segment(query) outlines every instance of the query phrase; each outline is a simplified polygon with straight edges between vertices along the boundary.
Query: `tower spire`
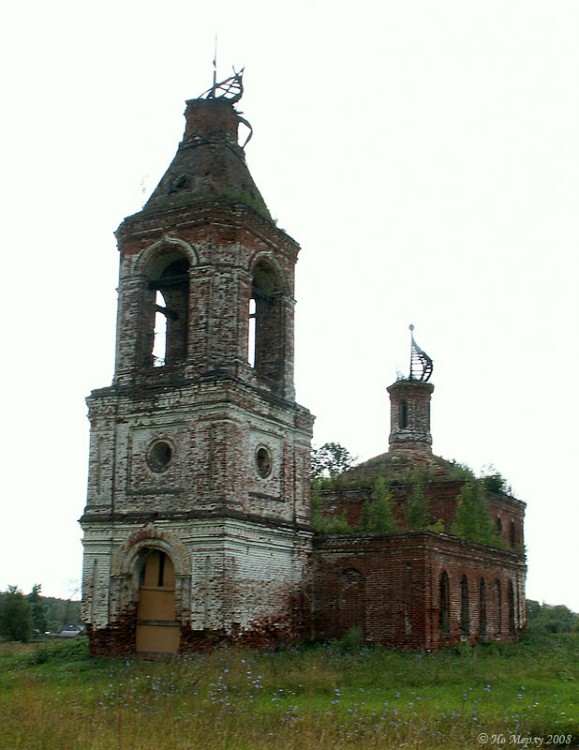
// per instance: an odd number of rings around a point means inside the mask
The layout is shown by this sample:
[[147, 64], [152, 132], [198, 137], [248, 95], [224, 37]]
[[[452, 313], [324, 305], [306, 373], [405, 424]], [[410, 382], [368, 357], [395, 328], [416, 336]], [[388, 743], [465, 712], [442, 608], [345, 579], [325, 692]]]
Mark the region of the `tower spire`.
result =
[[[151, 195], [143, 210], [149, 213], [158, 211], [177, 210], [217, 200], [244, 204], [272, 223], [271, 215], [247, 167], [244, 150], [253, 133], [251, 125], [234, 107], [243, 95], [243, 68], [221, 82], [215, 80], [216, 55], [214, 61], [215, 65], [212, 86], [198, 97], [187, 101], [185, 116], [185, 132], [176, 154], [165, 174]], [[239, 142], [239, 128], [240, 124], [247, 133], [243, 142]]]
[[217, 44], [218, 38], [216, 33], [215, 35], [214, 53], [213, 62], [213, 87], [212, 85], [213, 96], [215, 95], [215, 91], [217, 83]]
[[414, 325], [410, 324], [409, 329], [411, 333], [411, 345], [410, 368], [409, 379], [424, 382], [429, 380], [433, 370], [433, 361], [417, 344], [413, 336]]

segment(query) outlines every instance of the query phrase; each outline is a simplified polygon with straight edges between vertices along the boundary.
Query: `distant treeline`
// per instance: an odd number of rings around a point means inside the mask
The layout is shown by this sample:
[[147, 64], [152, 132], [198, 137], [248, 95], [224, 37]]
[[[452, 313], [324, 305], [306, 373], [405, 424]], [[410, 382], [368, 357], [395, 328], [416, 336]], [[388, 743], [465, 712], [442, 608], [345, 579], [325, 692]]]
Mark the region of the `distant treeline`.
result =
[[7, 590], [0, 593], [0, 639], [10, 641], [17, 641], [26, 642], [43, 636], [48, 633], [57, 633], [64, 627], [81, 625], [80, 612], [80, 601], [68, 600], [51, 597], [45, 597], [41, 595], [41, 586], [37, 583], [27, 595], [15, 586], [9, 586]]
[[531, 600], [527, 600], [527, 610], [528, 630], [535, 632], [566, 633], [579, 633], [579, 614], [573, 612], [567, 607], [563, 605], [557, 605], [541, 604], [537, 601]]
[[[80, 601], [41, 596], [41, 587], [38, 583], [27, 596], [15, 586], [9, 586], [7, 590], [0, 593], [0, 640], [26, 642], [41, 638], [47, 634], [57, 634], [63, 628], [82, 625], [80, 614]], [[541, 604], [537, 601], [527, 600], [528, 630], [534, 632], [563, 633], [579, 633], [579, 616], [564, 605], [555, 605]]]

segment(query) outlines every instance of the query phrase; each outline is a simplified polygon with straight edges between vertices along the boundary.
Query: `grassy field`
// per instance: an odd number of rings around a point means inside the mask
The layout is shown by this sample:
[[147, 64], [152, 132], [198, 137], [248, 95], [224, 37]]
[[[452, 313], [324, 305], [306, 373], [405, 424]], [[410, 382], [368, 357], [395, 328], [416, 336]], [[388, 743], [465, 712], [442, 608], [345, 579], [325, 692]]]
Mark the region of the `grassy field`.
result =
[[578, 747], [579, 730], [578, 687], [579, 636], [536, 636], [512, 645], [497, 644], [428, 653], [400, 653], [378, 648], [346, 649], [342, 643], [264, 653], [222, 648], [210, 654], [151, 661], [90, 658], [85, 639], [56, 644], [23, 646], [0, 644], [0, 750], [215, 750], [345, 750], [353, 747], [371, 750], [444, 748], [448, 750], [488, 747]]

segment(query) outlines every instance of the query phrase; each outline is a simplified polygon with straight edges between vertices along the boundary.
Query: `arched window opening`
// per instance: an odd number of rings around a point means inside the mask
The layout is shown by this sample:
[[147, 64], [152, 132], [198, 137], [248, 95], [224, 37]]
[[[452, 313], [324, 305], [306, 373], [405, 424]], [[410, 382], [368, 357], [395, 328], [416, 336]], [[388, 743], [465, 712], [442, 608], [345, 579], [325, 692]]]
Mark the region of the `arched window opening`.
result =
[[189, 294], [189, 264], [186, 258], [179, 258], [168, 263], [161, 272], [149, 284], [149, 291], [153, 294], [150, 325], [154, 326], [147, 354], [148, 360], [155, 366], [171, 365], [184, 360], [187, 352], [187, 341]]
[[498, 579], [494, 583], [494, 595], [495, 617], [495, 633], [497, 637], [500, 637], [502, 630], [502, 602], [501, 585]]
[[164, 366], [166, 361], [167, 320], [166, 314], [163, 311], [167, 309], [165, 300], [161, 292], [157, 290], [155, 302], [155, 321], [153, 351], [153, 365], [156, 367]]
[[502, 536], [502, 522], [501, 518], [497, 515], [495, 522], [495, 529], [497, 534], [501, 536]]
[[510, 534], [509, 532], [510, 543], [513, 548], [516, 544], [516, 528], [515, 524], [513, 520], [511, 520], [510, 525]]
[[448, 635], [450, 632], [450, 593], [449, 578], [447, 572], [445, 571], [441, 574], [440, 585], [440, 628], [443, 635]]
[[408, 404], [406, 400], [402, 400], [399, 405], [399, 429], [406, 429], [408, 426]]
[[509, 633], [511, 636], [515, 636], [516, 632], [515, 604], [515, 595], [513, 583], [510, 579], [508, 585], [508, 611]]
[[479, 635], [482, 637], [486, 636], [487, 632], [487, 615], [486, 592], [486, 584], [484, 578], [481, 578], [479, 585]]
[[248, 359], [254, 368], [257, 375], [268, 381], [272, 385], [278, 385], [282, 383], [285, 361], [285, 354], [283, 328], [282, 299], [276, 274], [272, 266], [265, 261], [260, 261], [256, 266], [254, 271], [249, 312], [249, 332]]
[[469, 600], [468, 581], [466, 575], [463, 575], [461, 579], [460, 586], [461, 612], [460, 620], [461, 632], [464, 636], [470, 635], [470, 621]]

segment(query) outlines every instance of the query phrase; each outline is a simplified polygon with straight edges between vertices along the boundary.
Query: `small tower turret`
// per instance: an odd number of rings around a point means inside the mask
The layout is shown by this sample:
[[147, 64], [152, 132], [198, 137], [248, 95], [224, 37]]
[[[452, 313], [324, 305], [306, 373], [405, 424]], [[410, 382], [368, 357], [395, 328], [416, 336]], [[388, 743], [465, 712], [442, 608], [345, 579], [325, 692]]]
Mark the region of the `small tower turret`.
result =
[[387, 388], [391, 402], [391, 428], [389, 440], [390, 450], [418, 450], [432, 453], [432, 437], [430, 431], [430, 401], [434, 386], [428, 382], [433, 370], [433, 360], [416, 344], [413, 334], [414, 326], [410, 324], [411, 340], [410, 372], [408, 379], [400, 379]]

